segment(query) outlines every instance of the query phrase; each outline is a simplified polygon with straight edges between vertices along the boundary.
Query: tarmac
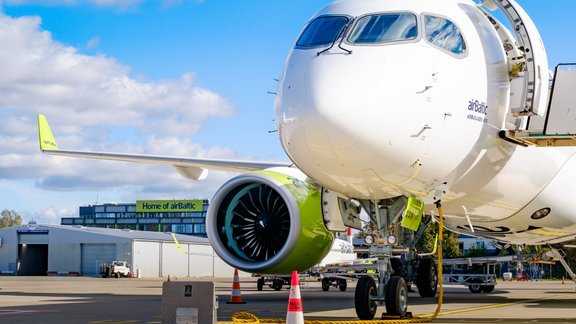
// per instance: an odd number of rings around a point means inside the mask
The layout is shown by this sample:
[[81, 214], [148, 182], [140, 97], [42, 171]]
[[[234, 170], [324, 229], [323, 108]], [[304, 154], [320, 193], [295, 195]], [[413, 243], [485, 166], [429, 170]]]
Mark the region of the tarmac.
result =
[[[0, 277], [0, 323], [161, 323], [162, 279], [157, 279], [69, 277]], [[445, 286], [443, 304], [439, 317], [432, 323], [576, 323], [576, 284], [570, 281], [563, 284], [559, 281], [507, 282], [499, 281], [493, 293], [472, 294], [465, 286], [455, 285]], [[255, 278], [241, 278], [241, 293], [244, 304], [225, 304], [231, 299], [232, 278], [171, 278], [180, 281], [214, 281], [219, 299], [218, 318], [219, 322], [230, 322], [231, 316], [238, 311], [249, 312], [260, 318], [285, 318], [289, 291], [287, 286], [278, 292], [266, 286], [263, 291], [257, 291]], [[327, 292], [322, 291], [319, 282], [302, 282], [301, 289], [305, 320], [356, 320], [354, 305], [354, 282], [349, 280], [347, 291], [343, 292], [331, 287]], [[437, 298], [420, 298], [417, 292], [410, 292], [409, 297], [409, 310], [414, 316], [429, 315], [435, 311]], [[378, 308], [378, 315], [386, 310], [383, 306]]]

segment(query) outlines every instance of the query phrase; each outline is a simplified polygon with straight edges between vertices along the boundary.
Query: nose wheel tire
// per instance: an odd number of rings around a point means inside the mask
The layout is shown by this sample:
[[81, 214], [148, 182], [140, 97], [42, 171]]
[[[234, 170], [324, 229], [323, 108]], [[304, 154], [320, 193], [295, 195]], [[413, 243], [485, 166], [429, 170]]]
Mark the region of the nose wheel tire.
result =
[[375, 282], [373, 278], [369, 276], [362, 276], [358, 281], [356, 286], [355, 297], [355, 307], [357, 316], [361, 320], [372, 320], [376, 313], [377, 305], [373, 298], [377, 297], [377, 290]]
[[388, 315], [397, 316], [403, 318], [407, 315], [408, 296], [408, 292], [407, 285], [405, 281], [402, 277], [398, 276], [391, 277], [386, 286], [386, 294], [385, 299], [386, 311]]

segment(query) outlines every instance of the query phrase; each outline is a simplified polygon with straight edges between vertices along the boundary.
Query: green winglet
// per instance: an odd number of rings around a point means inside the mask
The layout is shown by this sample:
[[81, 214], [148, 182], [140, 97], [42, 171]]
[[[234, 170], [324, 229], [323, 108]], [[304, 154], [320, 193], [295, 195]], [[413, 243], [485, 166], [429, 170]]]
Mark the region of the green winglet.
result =
[[173, 238], [173, 240], [176, 246], [180, 253], [184, 254], [188, 254], [182, 247], [177, 239], [175, 234], [173, 233], [171, 233], [171, 234]]
[[40, 147], [41, 150], [59, 150], [55, 140], [46, 118], [44, 115], [40, 114], [38, 117], [38, 127]]

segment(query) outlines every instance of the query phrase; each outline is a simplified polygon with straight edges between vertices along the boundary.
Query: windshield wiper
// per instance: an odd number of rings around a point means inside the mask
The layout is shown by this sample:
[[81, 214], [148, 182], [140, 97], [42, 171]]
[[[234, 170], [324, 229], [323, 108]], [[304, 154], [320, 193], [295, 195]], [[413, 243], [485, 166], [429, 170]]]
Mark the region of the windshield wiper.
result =
[[348, 29], [351, 24], [352, 20], [348, 22], [336, 38], [332, 42], [330, 46], [323, 50], [319, 52], [317, 52], [317, 56], [319, 56], [324, 53], [328, 51], [332, 48], [333, 48], [337, 40], [340, 39], [338, 46], [338, 48], [339, 48], [344, 51], [348, 54], [352, 54], [352, 50], [347, 49], [342, 47], [342, 43], [344, 39], [344, 35], [345, 35]]

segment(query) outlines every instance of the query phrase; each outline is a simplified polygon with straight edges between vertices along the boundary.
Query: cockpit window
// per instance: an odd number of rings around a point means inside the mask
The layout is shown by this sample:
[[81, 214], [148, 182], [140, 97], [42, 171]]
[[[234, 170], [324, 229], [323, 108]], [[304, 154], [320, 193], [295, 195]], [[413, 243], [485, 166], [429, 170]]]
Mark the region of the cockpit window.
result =
[[336, 40], [340, 35], [343, 29], [347, 24], [349, 20], [347, 17], [339, 16], [323, 16], [315, 19], [306, 27], [296, 44], [296, 48], [303, 49], [311, 48], [329, 45], [336, 41]]
[[425, 17], [425, 36], [427, 40], [434, 45], [444, 49], [455, 54], [462, 54], [466, 49], [466, 45], [460, 31], [456, 25], [447, 19], [433, 16], [427, 15]]
[[410, 13], [390, 13], [386, 14], [381, 14], [364, 16], [358, 20], [348, 38], [348, 42], [356, 44], [365, 44], [389, 42], [413, 39], [417, 38], [417, 20], [415, 15]]

